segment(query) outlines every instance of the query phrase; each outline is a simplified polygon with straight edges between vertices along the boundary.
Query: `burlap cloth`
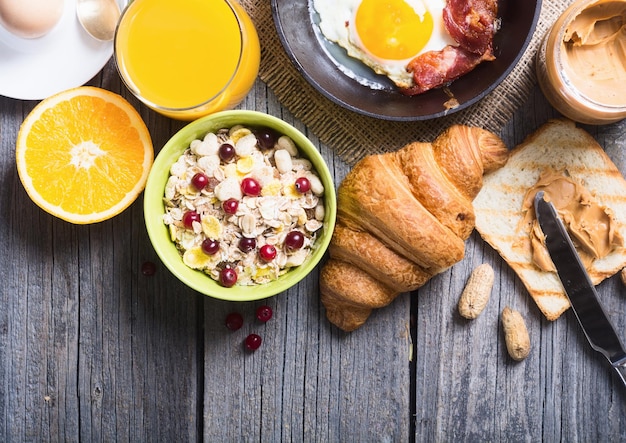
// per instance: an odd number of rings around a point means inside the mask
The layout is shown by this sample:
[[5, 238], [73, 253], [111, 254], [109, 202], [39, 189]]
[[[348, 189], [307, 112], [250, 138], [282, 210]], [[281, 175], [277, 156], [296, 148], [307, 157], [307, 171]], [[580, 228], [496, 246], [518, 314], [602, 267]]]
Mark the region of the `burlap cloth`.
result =
[[397, 150], [409, 142], [418, 141], [431, 141], [445, 128], [455, 123], [479, 126], [498, 133], [516, 111], [528, 98], [536, 81], [534, 65], [534, 56], [544, 34], [572, 0], [544, 0], [537, 28], [529, 45], [521, 59], [507, 78], [484, 99], [471, 107], [448, 116], [432, 120], [412, 122], [398, 122], [378, 119], [356, 113], [333, 103], [310, 85], [292, 64], [279, 39], [272, 16], [270, 0], [239, 0], [243, 7], [247, 10], [256, 26], [261, 42], [261, 63], [259, 76], [274, 93], [282, 104], [326, 145], [332, 149], [347, 163], [352, 164], [365, 155]]

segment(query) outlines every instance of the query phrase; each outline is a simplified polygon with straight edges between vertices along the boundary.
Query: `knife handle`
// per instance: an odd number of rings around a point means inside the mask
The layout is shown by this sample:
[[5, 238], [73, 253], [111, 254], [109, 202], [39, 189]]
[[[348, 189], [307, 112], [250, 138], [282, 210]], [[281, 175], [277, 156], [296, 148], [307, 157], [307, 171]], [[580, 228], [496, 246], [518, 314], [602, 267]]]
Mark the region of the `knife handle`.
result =
[[623, 363], [614, 365], [613, 367], [617, 372], [621, 379], [625, 386], [626, 384], [626, 362]]

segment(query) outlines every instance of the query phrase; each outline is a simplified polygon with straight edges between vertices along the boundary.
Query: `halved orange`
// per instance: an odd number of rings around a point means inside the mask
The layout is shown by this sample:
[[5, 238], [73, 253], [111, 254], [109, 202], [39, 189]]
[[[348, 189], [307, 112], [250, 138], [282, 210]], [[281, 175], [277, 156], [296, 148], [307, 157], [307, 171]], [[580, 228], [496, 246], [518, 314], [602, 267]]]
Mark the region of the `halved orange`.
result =
[[58, 93], [40, 102], [25, 119], [18, 134], [16, 146], [16, 158], [18, 173], [23, 185], [31, 199], [44, 210], [55, 216], [72, 223], [83, 224], [99, 222], [117, 215], [129, 206], [143, 190], [154, 158], [153, 146], [148, 129], [138, 113], [129, 102], [119, 95], [97, 87], [83, 86]]

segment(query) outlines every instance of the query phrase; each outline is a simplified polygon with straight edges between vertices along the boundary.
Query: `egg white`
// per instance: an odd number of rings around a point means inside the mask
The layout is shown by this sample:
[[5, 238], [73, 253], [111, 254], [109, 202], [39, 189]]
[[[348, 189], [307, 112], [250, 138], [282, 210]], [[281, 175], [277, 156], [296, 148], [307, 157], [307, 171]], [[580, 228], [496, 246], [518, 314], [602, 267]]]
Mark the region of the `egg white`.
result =
[[378, 74], [385, 75], [391, 79], [397, 86], [403, 88], [410, 87], [413, 83], [412, 74], [407, 71], [406, 67], [411, 60], [424, 52], [443, 49], [446, 45], [456, 45], [456, 43], [446, 31], [442, 16], [442, 12], [445, 5], [445, 0], [405, 0], [418, 14], [423, 15], [426, 10], [430, 11], [434, 22], [433, 31], [427, 44], [417, 53], [408, 58], [401, 60], [384, 59], [372, 54], [362, 43], [355, 26], [355, 15], [362, 0], [314, 0], [314, 7], [320, 17], [319, 29], [327, 40], [335, 43], [344, 48], [349, 56], [359, 60], [368, 66]]

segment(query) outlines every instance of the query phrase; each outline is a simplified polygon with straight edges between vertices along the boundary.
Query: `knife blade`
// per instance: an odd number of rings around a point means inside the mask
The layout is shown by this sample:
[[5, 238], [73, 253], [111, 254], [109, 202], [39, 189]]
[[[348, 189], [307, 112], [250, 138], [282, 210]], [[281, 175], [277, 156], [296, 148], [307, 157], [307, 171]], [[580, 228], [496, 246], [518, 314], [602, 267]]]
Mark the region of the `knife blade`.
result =
[[573, 311], [589, 342], [593, 349], [602, 354], [616, 371], [626, 386], [626, 350], [607, 314], [599, 298], [596, 290], [578, 254], [565, 226], [552, 203], [545, 200], [543, 190], [536, 194], [534, 201], [535, 214], [545, 238], [545, 244], [556, 269]]

